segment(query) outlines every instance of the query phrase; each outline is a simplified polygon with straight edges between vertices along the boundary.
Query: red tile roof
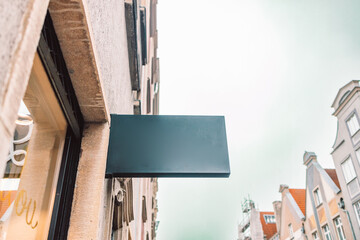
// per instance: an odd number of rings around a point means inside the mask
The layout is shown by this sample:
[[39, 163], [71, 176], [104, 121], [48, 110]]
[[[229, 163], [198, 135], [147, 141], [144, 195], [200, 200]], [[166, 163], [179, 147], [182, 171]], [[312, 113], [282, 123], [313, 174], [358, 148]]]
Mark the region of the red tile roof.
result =
[[335, 169], [324, 169], [333, 181], [337, 186], [340, 190], [341, 189], [340, 186], [339, 181], [337, 176], [336, 171]]
[[265, 235], [267, 239], [270, 239], [277, 231], [276, 227], [276, 223], [266, 223], [265, 220], [264, 215], [274, 215], [274, 212], [260, 212], [260, 219], [264, 235]]
[[305, 215], [305, 205], [306, 193], [305, 189], [289, 189], [290, 194], [292, 195], [297, 204], [304, 215]]

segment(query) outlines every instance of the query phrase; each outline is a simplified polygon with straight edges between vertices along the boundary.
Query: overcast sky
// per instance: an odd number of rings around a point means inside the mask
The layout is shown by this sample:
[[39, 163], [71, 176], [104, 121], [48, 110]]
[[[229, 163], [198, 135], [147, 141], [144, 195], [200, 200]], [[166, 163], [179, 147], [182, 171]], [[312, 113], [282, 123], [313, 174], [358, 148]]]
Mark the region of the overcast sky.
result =
[[332, 115], [331, 105], [339, 88], [354, 79], [360, 79], [360, 1], [314, 0], [231, 0], [214, 1], [208, 0], [191, 0], [175, 1], [159, 0], [158, 5], [158, 17], [160, 72], [160, 114], [183, 115], [225, 115], [231, 168], [232, 173], [229, 179], [160, 179], [158, 196], [159, 206], [159, 219], [158, 240], [235, 240], [237, 236], [237, 224], [241, 215], [241, 201], [249, 194], [261, 210], [272, 210], [272, 202], [280, 199], [279, 184], [287, 184], [292, 188], [305, 188], [305, 166], [301, 163], [304, 151], [314, 151], [323, 167], [333, 167], [331, 153], [336, 133], [336, 119]]

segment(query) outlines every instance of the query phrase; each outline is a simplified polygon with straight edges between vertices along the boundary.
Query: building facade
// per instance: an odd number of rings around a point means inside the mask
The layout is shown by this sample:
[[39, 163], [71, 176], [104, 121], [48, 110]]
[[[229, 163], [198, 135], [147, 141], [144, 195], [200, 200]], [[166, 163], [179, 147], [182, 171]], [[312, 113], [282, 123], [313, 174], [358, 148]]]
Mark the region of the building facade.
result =
[[6, 160], [0, 163], [0, 239], [155, 239], [157, 224], [156, 220], [157, 208], [157, 178], [120, 178], [104, 179], [111, 122], [109, 114], [159, 114], [159, 60], [157, 56], [156, 0], [97, 1], [89, 0], [60, 1], [56, 0], [18, 0], [12, 1], [4, 0], [0, 5], [0, 84], [0, 157]]
[[[294, 239], [335, 240], [356, 239], [360, 238], [360, 185], [359, 181], [360, 173], [360, 120], [359, 116], [360, 108], [360, 88], [359, 81], [353, 80], [339, 90], [332, 105], [334, 111], [333, 115], [337, 117], [338, 123], [337, 133], [332, 153], [335, 169], [325, 169], [318, 163], [316, 154], [312, 152], [305, 152], [303, 159], [303, 163], [306, 167], [306, 189], [291, 189], [286, 185], [280, 185], [281, 201], [274, 201], [273, 205], [276, 222], [276, 232], [272, 237], [272, 239], [290, 240]], [[244, 233], [248, 226], [245, 220], [245, 224], [239, 224], [239, 236]]]
[[356, 236], [360, 236], [360, 187], [359, 183], [360, 171], [360, 126], [359, 122], [360, 102], [360, 90], [359, 81], [351, 81], [339, 90], [332, 105], [334, 111], [333, 115], [338, 119], [337, 123], [338, 125], [336, 138], [333, 147], [332, 156], [342, 191], [344, 207], [349, 214], [354, 232]]
[[276, 224], [274, 212], [266, 212], [257, 210], [253, 201], [247, 198], [242, 205], [242, 209], [244, 216], [241, 222], [238, 226], [238, 240], [258, 240], [277, 239], [276, 230]]
[[325, 169], [318, 163], [316, 154], [312, 152], [305, 152], [303, 158], [303, 162], [306, 167], [306, 189], [291, 189], [286, 185], [280, 185], [281, 201], [274, 201], [273, 204], [276, 222], [277, 232], [279, 239], [289, 240], [294, 239], [315, 239], [328, 240], [337, 239], [341, 240], [348, 239], [356, 239], [355, 234], [352, 229], [351, 221], [349, 221], [347, 214], [341, 206], [343, 199], [343, 194], [341, 190], [339, 181], [335, 169]]
[[279, 240], [302, 239], [306, 239], [304, 232], [305, 210], [305, 189], [291, 189], [286, 185], [280, 185], [279, 191], [281, 194], [281, 203], [272, 203], [275, 207], [275, 212], [279, 212], [280, 208], [280, 213], [276, 214], [276, 220], [279, 226], [278, 228]]
[[350, 225], [346, 214], [338, 205], [343, 196], [339, 183], [335, 169], [323, 169], [317, 161], [317, 156], [312, 152], [305, 152], [303, 158], [303, 162], [306, 167], [306, 203], [305, 226], [305, 232], [309, 239], [321, 239], [325, 240], [338, 239], [353, 239]]

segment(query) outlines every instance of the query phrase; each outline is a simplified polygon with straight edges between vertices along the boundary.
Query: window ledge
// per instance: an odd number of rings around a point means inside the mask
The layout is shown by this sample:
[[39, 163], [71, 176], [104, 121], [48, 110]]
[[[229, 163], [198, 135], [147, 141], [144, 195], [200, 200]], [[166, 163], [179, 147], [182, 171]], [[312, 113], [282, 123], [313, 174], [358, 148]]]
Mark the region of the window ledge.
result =
[[323, 202], [322, 202], [316, 206], [316, 208], [320, 208], [323, 204]]

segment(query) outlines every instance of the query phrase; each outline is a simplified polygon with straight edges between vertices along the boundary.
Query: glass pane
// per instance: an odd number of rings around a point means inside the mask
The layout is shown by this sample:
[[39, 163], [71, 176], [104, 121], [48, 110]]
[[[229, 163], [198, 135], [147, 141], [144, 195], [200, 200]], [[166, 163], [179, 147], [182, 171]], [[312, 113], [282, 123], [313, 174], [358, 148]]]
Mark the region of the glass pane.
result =
[[357, 178], [356, 178], [349, 183], [348, 184], [348, 188], [350, 195], [351, 196], [355, 196], [358, 192], [359, 194], [360, 189], [359, 184]]
[[351, 136], [355, 134], [358, 129], [360, 128], [359, 123], [355, 114], [347, 121], [347, 122], [350, 132]]
[[355, 174], [354, 166], [353, 166], [351, 158], [349, 158], [341, 164], [343, 170], [344, 176], [346, 183], [350, 183], [349, 182], [356, 177], [356, 172]]
[[5, 162], [5, 171], [0, 181], [0, 239], [46, 239], [48, 234], [54, 200], [57, 181], [66, 133], [67, 124], [40, 59], [36, 54], [27, 89], [19, 110], [15, 133], [10, 148], [8, 157]]
[[356, 150], [356, 156], [358, 160], [359, 164], [360, 162], [360, 148]]
[[359, 201], [355, 203], [354, 206], [355, 212], [357, 217], [358, 223], [359, 226], [360, 224], [360, 201]]

